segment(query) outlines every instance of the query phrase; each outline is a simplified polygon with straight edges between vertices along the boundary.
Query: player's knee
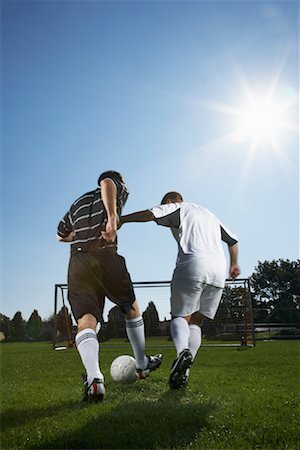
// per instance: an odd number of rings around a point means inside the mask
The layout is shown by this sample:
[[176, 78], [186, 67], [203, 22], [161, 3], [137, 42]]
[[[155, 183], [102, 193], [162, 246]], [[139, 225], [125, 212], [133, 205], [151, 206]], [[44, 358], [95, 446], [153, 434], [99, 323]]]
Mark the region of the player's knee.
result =
[[200, 328], [202, 325], [204, 320], [204, 316], [199, 312], [196, 312], [191, 315], [190, 324], [194, 324], [199, 326]]
[[141, 313], [140, 312], [139, 306], [137, 301], [136, 299], [132, 305], [131, 309], [125, 315], [126, 319], [133, 319], [139, 317], [140, 317]]
[[94, 315], [93, 315], [89, 313], [88, 314], [84, 314], [81, 318], [78, 319], [77, 324], [77, 328], [78, 332], [79, 332], [87, 328], [90, 328], [96, 330], [97, 322], [97, 320]]

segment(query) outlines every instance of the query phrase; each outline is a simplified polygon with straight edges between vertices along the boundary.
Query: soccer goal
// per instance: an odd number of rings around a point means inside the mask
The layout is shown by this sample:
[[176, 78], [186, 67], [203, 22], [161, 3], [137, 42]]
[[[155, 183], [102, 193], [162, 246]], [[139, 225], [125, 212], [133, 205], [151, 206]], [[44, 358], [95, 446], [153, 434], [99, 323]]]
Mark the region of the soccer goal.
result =
[[[250, 284], [248, 277], [243, 279], [227, 280], [218, 311], [214, 320], [205, 319], [202, 329], [203, 346], [230, 346], [247, 347], [255, 345]], [[164, 338], [166, 345], [173, 345], [170, 338], [170, 281], [145, 281], [134, 283], [135, 294], [142, 312], [145, 325], [146, 338]], [[55, 349], [68, 348], [73, 346], [76, 332], [76, 326], [72, 319], [67, 297], [68, 284], [56, 284], [54, 299], [54, 334], [53, 345]], [[104, 310], [99, 339], [108, 343], [113, 341], [114, 345], [124, 345], [124, 340], [126, 340], [125, 321], [124, 317], [117, 306], [107, 300]]]

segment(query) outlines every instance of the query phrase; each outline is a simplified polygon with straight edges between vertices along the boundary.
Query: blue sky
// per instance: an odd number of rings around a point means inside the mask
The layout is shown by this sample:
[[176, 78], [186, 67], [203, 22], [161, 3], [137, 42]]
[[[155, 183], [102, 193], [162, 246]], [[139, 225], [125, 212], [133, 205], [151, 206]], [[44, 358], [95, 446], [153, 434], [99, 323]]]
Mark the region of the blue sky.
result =
[[[240, 238], [240, 262], [243, 278], [251, 275], [258, 261], [286, 258], [293, 260], [299, 258], [299, 135], [298, 131], [299, 59], [299, 3], [295, 1], [151, 1], [1, 1], [2, 31], [2, 278], [1, 312], [11, 318], [19, 309], [27, 320], [35, 307], [44, 319], [52, 313], [54, 284], [66, 282], [69, 245], [56, 243], [56, 225], [75, 198], [96, 186], [97, 177], [103, 170], [114, 169], [123, 173], [130, 189], [130, 195], [124, 213], [149, 208], [159, 203], [164, 193], [170, 190], [180, 191], [185, 200], [201, 204], [213, 211]], [[126, 257], [128, 268], [134, 281], [167, 280], [171, 278], [176, 256], [176, 244], [168, 230], [150, 223], [125, 225], [119, 232], [119, 252]]]

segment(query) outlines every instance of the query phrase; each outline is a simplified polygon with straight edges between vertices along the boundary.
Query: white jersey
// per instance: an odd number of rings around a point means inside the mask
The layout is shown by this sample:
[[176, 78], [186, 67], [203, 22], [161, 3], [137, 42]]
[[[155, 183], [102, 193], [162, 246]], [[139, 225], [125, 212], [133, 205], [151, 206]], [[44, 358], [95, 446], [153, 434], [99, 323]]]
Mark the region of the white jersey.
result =
[[178, 254], [173, 279], [186, 279], [197, 280], [218, 287], [224, 287], [226, 276], [226, 260], [222, 240], [226, 242], [229, 246], [234, 245], [237, 241], [236, 236], [218, 220], [216, 216], [204, 207], [191, 203], [182, 202], [165, 204], [152, 208], [151, 210], [158, 225], [170, 227], [175, 238], [178, 243]]

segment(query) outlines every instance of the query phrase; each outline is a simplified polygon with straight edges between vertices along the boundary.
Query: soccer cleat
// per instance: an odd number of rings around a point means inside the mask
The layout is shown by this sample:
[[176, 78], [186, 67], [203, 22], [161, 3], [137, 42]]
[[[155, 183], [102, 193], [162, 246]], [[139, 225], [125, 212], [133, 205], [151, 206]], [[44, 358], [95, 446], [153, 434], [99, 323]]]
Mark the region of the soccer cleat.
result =
[[88, 384], [87, 380], [86, 375], [82, 377], [84, 382], [83, 391], [83, 399], [84, 401], [93, 402], [99, 402], [104, 400], [105, 392], [105, 390], [104, 381], [98, 378], [94, 378], [93, 382], [89, 385]]
[[155, 370], [160, 367], [162, 360], [162, 354], [158, 354], [154, 356], [148, 356], [146, 355], [148, 359], [148, 363], [145, 369], [137, 369], [138, 378], [140, 379], [144, 379], [149, 376], [150, 372], [154, 371]]
[[178, 387], [172, 387], [172, 389], [177, 389], [186, 387], [188, 384], [189, 377], [187, 373], [184, 375], [183, 375], [181, 383], [176, 386]]
[[188, 382], [188, 370], [192, 364], [193, 360], [192, 354], [189, 349], [184, 349], [173, 362], [169, 379], [169, 384], [172, 389], [178, 389], [187, 386]]

